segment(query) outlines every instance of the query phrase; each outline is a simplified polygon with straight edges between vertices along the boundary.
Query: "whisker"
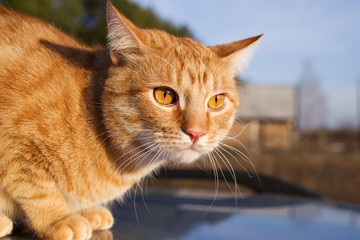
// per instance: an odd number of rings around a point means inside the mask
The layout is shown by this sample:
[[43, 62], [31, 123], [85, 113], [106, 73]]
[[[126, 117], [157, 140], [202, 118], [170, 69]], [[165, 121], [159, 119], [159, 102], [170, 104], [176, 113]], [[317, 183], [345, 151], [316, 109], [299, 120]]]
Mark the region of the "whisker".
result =
[[211, 152], [207, 153], [207, 154], [209, 158], [209, 161], [212, 167], [214, 175], [215, 181], [215, 194], [213, 199], [211, 203], [203, 215], [204, 216], [205, 216], [212, 206], [213, 206], [218, 195], [219, 187], [219, 177], [217, 172], [214, 158], [212, 154], [212, 152]]
[[[143, 152], [142, 154], [139, 155], [135, 158], [130, 158], [128, 162], [123, 168], [120, 172], [120, 175], [124, 169], [132, 163], [136, 162], [139, 159], [141, 159], [138, 163], [134, 169], [136, 169], [137, 166], [152, 153], [155, 149], [154, 146], [157, 145], [153, 143], [150, 147], [146, 148], [139, 152]], [[142, 151], [146, 151], [144, 152]]]
[[150, 215], [152, 216], [152, 214], [147, 205], [144, 198], [143, 189], [141, 186], [139, 186], [141, 193], [142, 200], [145, 207], [145, 208]]
[[214, 149], [216, 154], [219, 156], [220, 160], [224, 163], [226, 167], [229, 171], [233, 179], [234, 183], [234, 191], [233, 191], [224, 175], [222, 168], [221, 168], [219, 163], [218, 162], [219, 169], [223, 177], [226, 184], [230, 190], [234, 193], [235, 202], [236, 208], [237, 206], [237, 202], [238, 196], [237, 194], [239, 191], [241, 198], [242, 196], [240, 189], [238, 187], [236, 175], [234, 170], [231, 164], [225, 155], [218, 149]]
[[[150, 150], [147, 148], [150, 148], [156, 145], [155, 143], [146, 143], [148, 144], [144, 144], [141, 146], [145, 148], [141, 150], [136, 153], [132, 156], [126, 160], [120, 165], [119, 165], [115, 171], [115, 173], [121, 168], [122, 168], [120, 172], [117, 174], [121, 174], [123, 170], [127, 167], [132, 163], [147, 153]], [[146, 146], [146, 145], [150, 145], [151, 146]], [[127, 164], [124, 166], [122, 165]], [[137, 158], [134, 158], [135, 157]]]
[[[151, 153], [158, 148], [154, 147], [152, 147], [151, 151], [144, 157], [142, 158], [134, 168], [135, 169], [137, 169], [141, 163], [145, 160], [147, 156], [151, 154]], [[150, 165], [154, 159], [155, 159], [158, 154], [160, 150], [157, 150], [157, 151], [150, 161], [148, 163], [146, 167], [145, 166], [146, 171]], [[156, 146], [156, 144], [154, 145]]]
[[[232, 178], [233, 178], [234, 184], [234, 192], [236, 205], [237, 207], [237, 192], [241, 193], [240, 194], [241, 199], [242, 198], [242, 194], [239, 188], [237, 183], [237, 179], [235, 171], [231, 163], [228, 159], [222, 152], [222, 148], [220, 149], [215, 148], [214, 150], [218, 153], [218, 155], [223, 162], [230, 173]], [[228, 187], [232, 190], [229, 186], [229, 184]], [[227, 182], [226, 180], [225, 178], [225, 182]], [[221, 156], [219, 156], [220, 153]], [[226, 149], [225, 151], [227, 152]]]
[[238, 159], [231, 153], [232, 152], [227, 151], [224, 147], [218, 146], [221, 147], [221, 150], [230, 155], [234, 160], [241, 168], [242, 169], [246, 172], [249, 177], [251, 177], [251, 175], [248, 169], [240, 163]]
[[[134, 148], [129, 151], [123, 153], [119, 158], [125, 157], [124, 156], [129, 154], [134, 151], [138, 150], [140, 148], [145, 146], [143, 145], [150, 144], [148, 143], [144, 143], [140, 145], [139, 146]], [[134, 139], [128, 144], [130, 144], [135, 141], [138, 140], [145, 140], [148, 138], [141, 138], [137, 139], [136, 140]], [[148, 137], [151, 138], [153, 137]]]
[[251, 155], [249, 151], [247, 149], [245, 145], [239, 140], [235, 138], [231, 138], [231, 137], [229, 138], [225, 137], [223, 138], [231, 140], [235, 142], [243, 149], [245, 149], [243, 150], [247, 153], [246, 154], [250, 156]]
[[254, 166], [251, 161], [249, 157], [238, 149], [232, 146], [222, 142], [218, 142], [218, 144], [230, 149], [233, 151], [244, 160], [250, 165], [253, 167], [254, 167]]
[[[244, 153], [237, 149], [227, 144], [220, 142], [219, 143], [219, 144], [224, 146], [232, 150], [239, 156], [249, 164], [252, 168], [253, 169], [258, 181], [259, 181], [260, 185], [262, 185], [262, 183], [256, 169], [254, 164], [252, 162], [249, 157], [244, 154]], [[249, 175], [249, 177], [254, 177], [251, 175]]]
[[246, 129], [249, 125], [249, 123], [246, 123], [248, 124], [244, 124], [246, 125], [242, 127], [242, 129], [237, 135], [233, 136], [223, 136], [224, 138], [231, 139], [235, 139], [241, 135], [242, 135], [242, 134]]
[[149, 143], [145, 143], [127, 152], [124, 152], [122, 155], [118, 157], [116, 161], [114, 161], [113, 165], [114, 165], [126, 155], [142, 147], [143, 147], [145, 148], [140, 151], [136, 152], [135, 155], [132, 156], [121, 164], [118, 168], [121, 168], [123, 164], [124, 164], [128, 161], [134, 157], [139, 154], [146, 149], [146, 145], [151, 144]]
[[133, 201], [134, 206], [134, 210], [137, 222], [138, 226], [139, 224], [139, 219], [137, 210], [136, 199], [138, 184], [136, 184], [135, 189]]

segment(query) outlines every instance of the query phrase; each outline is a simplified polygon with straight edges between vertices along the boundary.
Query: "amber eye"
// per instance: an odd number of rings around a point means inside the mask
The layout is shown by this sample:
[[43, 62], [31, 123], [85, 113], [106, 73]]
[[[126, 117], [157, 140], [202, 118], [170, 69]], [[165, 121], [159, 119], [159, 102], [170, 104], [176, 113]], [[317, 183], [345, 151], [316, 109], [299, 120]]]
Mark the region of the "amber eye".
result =
[[169, 88], [162, 87], [158, 88], [155, 88], [154, 91], [154, 97], [158, 103], [162, 104], [163, 105], [170, 105], [176, 103], [177, 99], [177, 96], [174, 90], [173, 90]]
[[208, 103], [208, 107], [213, 110], [219, 110], [224, 106], [225, 100], [225, 94], [218, 94], [214, 96], [209, 99]]

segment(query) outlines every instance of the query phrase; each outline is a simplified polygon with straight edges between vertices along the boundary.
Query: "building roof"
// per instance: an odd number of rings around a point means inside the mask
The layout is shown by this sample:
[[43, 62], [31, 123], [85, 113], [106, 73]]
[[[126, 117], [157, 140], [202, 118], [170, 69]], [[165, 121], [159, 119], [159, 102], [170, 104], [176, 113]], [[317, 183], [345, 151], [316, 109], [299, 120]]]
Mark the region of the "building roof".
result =
[[295, 120], [297, 113], [297, 101], [296, 92], [297, 92], [295, 87], [279, 87], [257, 86], [247, 84], [239, 87], [240, 105], [238, 110], [237, 117], [241, 119], [273, 120], [278, 121]]

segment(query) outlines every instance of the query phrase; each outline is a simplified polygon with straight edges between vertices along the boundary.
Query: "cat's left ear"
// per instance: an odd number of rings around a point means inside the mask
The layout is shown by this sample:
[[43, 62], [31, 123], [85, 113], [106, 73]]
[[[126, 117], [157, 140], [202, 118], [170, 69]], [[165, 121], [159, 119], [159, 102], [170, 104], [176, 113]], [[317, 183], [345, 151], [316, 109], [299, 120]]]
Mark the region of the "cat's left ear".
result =
[[110, 50], [110, 56], [113, 63], [116, 64], [124, 60], [128, 60], [135, 56], [141, 54], [146, 47], [143, 43], [144, 34], [142, 30], [138, 28], [118, 11], [111, 3], [112, 2], [108, 1], [107, 6], [106, 14], [108, 31], [108, 43]]
[[219, 45], [212, 47], [210, 47], [215, 53], [225, 61], [226, 61], [235, 68], [239, 71], [241, 71], [248, 63], [253, 53], [255, 45], [263, 35], [263, 34], [257, 36], [233, 42], [227, 44]]

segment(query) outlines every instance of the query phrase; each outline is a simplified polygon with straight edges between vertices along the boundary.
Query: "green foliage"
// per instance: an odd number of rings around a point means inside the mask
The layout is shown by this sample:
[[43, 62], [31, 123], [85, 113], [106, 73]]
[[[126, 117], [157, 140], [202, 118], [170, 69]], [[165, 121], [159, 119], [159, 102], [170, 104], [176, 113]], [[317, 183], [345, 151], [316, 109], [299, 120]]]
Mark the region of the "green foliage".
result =
[[[10, 9], [40, 18], [51, 23], [76, 39], [90, 45], [104, 45], [106, 42], [106, 1], [104, 0], [17, 0], [0, 0], [0, 3]], [[176, 36], [191, 36], [192, 34], [186, 26], [174, 26], [171, 22], [161, 19], [150, 9], [143, 9], [138, 5], [127, 0], [114, 0], [112, 2], [115, 7], [137, 26], [141, 28], [156, 28], [164, 30]]]

